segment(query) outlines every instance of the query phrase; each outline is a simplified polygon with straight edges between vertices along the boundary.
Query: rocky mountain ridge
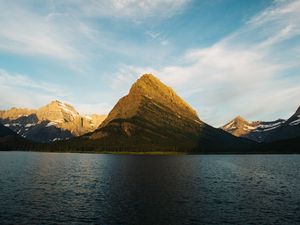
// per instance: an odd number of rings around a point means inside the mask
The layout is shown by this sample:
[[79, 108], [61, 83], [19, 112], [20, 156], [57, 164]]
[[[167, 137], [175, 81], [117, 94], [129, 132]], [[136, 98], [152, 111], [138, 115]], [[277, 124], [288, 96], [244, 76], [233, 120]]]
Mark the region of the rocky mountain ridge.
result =
[[239, 116], [235, 118], [220, 128], [230, 133], [235, 136], [240, 137], [249, 138], [247, 139], [253, 140], [257, 142], [271, 142], [276, 141], [293, 138], [300, 136], [300, 106], [296, 111], [290, 118], [286, 120], [282, 119], [277, 119], [279, 120], [264, 122], [266, 121], [259, 121], [249, 122], [241, 117]]
[[75, 136], [79, 136], [92, 131], [96, 129], [106, 117], [105, 115], [97, 115], [81, 116], [71, 105], [55, 100], [44, 106], [37, 109], [13, 108], [5, 111], [1, 111], [0, 116], [0, 122], [18, 134], [31, 140], [39, 142], [49, 142], [71, 138]]

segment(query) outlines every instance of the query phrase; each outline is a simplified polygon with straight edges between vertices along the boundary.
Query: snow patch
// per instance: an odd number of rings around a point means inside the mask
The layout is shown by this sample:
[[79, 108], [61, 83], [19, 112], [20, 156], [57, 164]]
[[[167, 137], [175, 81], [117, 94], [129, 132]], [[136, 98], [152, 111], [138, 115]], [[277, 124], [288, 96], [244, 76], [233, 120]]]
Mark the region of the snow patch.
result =
[[28, 128], [29, 127], [37, 125], [32, 123], [33, 124], [30, 123], [28, 123], [30, 124], [26, 124], [25, 127]]
[[229, 128], [233, 125], [234, 121], [231, 121], [230, 123], [224, 126], [224, 130], [225, 129]]
[[232, 128], [231, 126], [229, 130], [233, 130], [238, 128], [236, 126], [232, 126]]
[[300, 124], [300, 115], [296, 116], [299, 118], [289, 123], [289, 125], [294, 126]]
[[268, 131], [278, 128], [280, 126], [275, 126], [273, 127], [272, 127], [264, 129], [264, 131]]
[[257, 127], [250, 126], [245, 124], [244, 127], [245, 128], [247, 129], [245, 130], [253, 130], [257, 128]]
[[61, 140], [61, 138], [55, 138], [52, 140], [53, 142]]
[[92, 117], [88, 116], [84, 116], [86, 119], [91, 120], [92, 120]]
[[267, 129], [275, 127], [275, 128], [281, 125], [284, 121], [280, 121], [280, 122], [273, 123], [264, 125], [262, 124], [257, 127], [264, 129], [265, 127]]
[[61, 108], [65, 113], [70, 114], [73, 116], [74, 119], [76, 117], [79, 116], [77, 112], [74, 112], [74, 111], [70, 109], [71, 108], [64, 103], [60, 102], [58, 103]]
[[47, 127], [54, 126], [58, 124], [55, 122], [50, 122], [45, 126]]

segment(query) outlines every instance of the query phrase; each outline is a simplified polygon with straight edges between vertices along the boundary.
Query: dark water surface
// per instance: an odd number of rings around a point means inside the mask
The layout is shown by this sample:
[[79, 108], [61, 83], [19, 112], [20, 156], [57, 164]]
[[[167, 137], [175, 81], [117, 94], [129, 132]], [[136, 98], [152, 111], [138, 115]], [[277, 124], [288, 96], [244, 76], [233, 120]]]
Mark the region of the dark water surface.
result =
[[291, 225], [300, 224], [300, 155], [198, 155], [176, 156], [149, 156], [45, 153], [13, 152], [0, 152], [0, 224], [154, 224], [237, 224], [241, 225], [250, 224], [268, 224]]

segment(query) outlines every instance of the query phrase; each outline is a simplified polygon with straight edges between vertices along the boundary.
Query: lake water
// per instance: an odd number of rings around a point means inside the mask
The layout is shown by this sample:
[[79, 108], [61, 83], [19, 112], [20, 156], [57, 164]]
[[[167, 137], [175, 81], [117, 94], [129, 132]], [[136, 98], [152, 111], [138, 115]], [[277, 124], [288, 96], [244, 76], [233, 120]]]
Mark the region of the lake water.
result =
[[291, 225], [300, 224], [300, 155], [197, 155], [175, 156], [150, 156], [83, 154], [19, 152], [0, 152], [0, 224], [154, 224], [238, 224], [242, 225], [251, 224], [268, 224]]

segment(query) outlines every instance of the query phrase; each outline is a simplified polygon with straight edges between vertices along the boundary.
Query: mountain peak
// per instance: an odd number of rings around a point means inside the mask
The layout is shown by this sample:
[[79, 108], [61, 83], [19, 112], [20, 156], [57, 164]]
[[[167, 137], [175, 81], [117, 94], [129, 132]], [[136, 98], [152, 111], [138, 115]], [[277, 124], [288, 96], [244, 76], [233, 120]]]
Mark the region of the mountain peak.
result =
[[70, 105], [57, 100], [53, 100], [55, 101], [52, 101], [48, 104], [39, 108], [37, 112], [37, 116], [39, 120], [44, 120], [60, 122], [68, 122], [72, 121], [76, 118], [79, 118], [80, 116], [73, 106]]
[[173, 92], [173, 90], [165, 85], [157, 78], [154, 75], [150, 74], [144, 74], [133, 84], [130, 90], [130, 93], [136, 93], [144, 95], [150, 95], [157, 91], [164, 92]]
[[179, 117], [185, 117], [195, 121], [200, 122], [200, 120], [195, 110], [194, 110], [182, 99], [177, 95], [173, 89], [169, 87], [164, 84], [157, 78], [151, 74], [144, 74], [133, 84], [128, 94], [122, 98], [118, 102], [109, 114], [105, 121], [101, 125], [102, 127], [114, 119], [118, 118], [123, 119], [133, 118], [132, 117], [138, 114], [142, 114], [147, 106], [151, 103], [153, 105], [150, 107], [158, 107], [163, 108], [168, 111], [176, 112]]
[[248, 123], [248, 121], [239, 115], [235, 117], [234, 120], [235, 121], [244, 122]]
[[189, 118], [192, 113], [194, 118], [195, 119], [199, 120], [196, 112], [192, 107], [176, 94], [176, 92], [170, 87], [161, 82], [158, 78], [151, 74], [144, 74], [133, 84], [130, 90], [130, 94], [139, 94], [151, 100], [171, 108], [175, 109], [179, 114], [184, 113], [182, 114], [188, 113]]
[[242, 136], [246, 134], [250, 131], [254, 129], [260, 123], [254, 122], [249, 122], [239, 115], [232, 120], [220, 128], [236, 136]]
[[144, 74], [137, 80], [139, 81], [146, 80], [159, 81], [159, 79], [154, 76], [155, 75], [148, 73], [150, 74]]
[[67, 108], [71, 109], [75, 111], [74, 107], [68, 104], [58, 100], [54, 100], [52, 101], [45, 106], [52, 106], [62, 108]]

